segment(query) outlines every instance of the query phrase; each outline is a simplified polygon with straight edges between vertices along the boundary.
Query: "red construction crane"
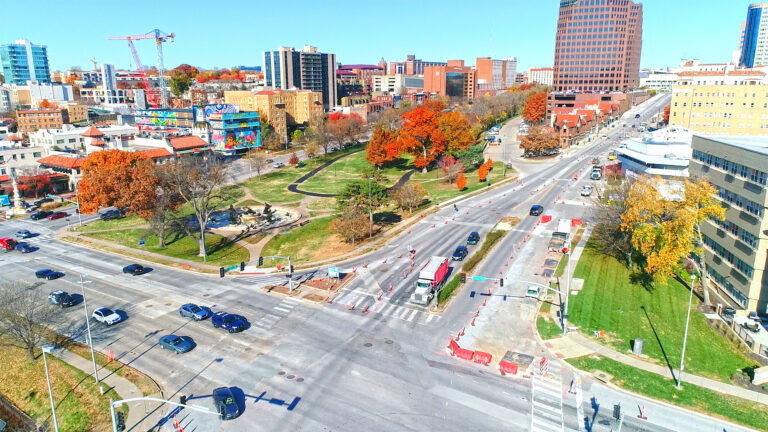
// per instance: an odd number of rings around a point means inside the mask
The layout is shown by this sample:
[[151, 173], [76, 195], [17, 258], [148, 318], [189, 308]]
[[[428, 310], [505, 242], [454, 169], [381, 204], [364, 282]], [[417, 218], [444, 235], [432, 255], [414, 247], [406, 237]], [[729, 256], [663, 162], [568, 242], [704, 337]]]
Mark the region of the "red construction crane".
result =
[[175, 35], [166, 33], [158, 29], [154, 29], [148, 33], [121, 37], [109, 37], [109, 40], [127, 40], [128, 44], [147, 93], [147, 98], [149, 102], [151, 98], [154, 103], [150, 102], [153, 105], [157, 106], [157, 97], [156, 92], [149, 90], [151, 86], [142, 65], [132, 40], [139, 40], [154, 39], [157, 47], [158, 77], [160, 89], [160, 107], [167, 107], [167, 92], [164, 74], [162, 43], [170, 41], [173, 42]]

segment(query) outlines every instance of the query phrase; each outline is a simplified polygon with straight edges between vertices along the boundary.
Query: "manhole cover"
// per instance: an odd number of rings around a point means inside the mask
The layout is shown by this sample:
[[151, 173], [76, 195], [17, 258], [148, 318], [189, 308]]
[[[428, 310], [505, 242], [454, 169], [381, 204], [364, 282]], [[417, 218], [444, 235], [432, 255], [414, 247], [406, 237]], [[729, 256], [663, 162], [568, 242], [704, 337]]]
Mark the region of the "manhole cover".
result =
[[165, 303], [166, 306], [172, 306], [172, 303]]
[[381, 272], [383, 273], [388, 271], [388, 269], [382, 269]]
[[286, 378], [289, 379], [294, 379], [295, 377], [295, 375], [287, 375]]
[[208, 293], [205, 293], [201, 296], [206, 297], [210, 296], [209, 295]]
[[145, 308], [150, 308], [153, 306], [150, 304], [146, 305], [145, 304]]
[[297, 377], [296, 382], [302, 382], [305, 380], [302, 378], [298, 378]]
[[393, 344], [393, 340], [390, 340], [388, 339], [384, 342], [387, 344]]
[[282, 371], [278, 372], [278, 375], [285, 375], [286, 373], [285, 371]]
[[368, 347], [372, 347], [372, 343], [365, 343], [364, 346], [370, 348]]
[[243, 349], [245, 350], [243, 351], [249, 352], [247, 351], [251, 351], [251, 347], [247, 347]]

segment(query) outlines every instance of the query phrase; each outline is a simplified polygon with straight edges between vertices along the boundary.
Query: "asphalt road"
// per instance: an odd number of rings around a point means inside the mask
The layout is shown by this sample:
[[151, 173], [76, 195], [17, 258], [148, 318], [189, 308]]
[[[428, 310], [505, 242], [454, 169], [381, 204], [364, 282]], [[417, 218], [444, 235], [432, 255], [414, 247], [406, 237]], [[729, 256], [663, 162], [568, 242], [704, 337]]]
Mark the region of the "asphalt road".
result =
[[[87, 274], [85, 288], [90, 310], [103, 305], [120, 311], [127, 320], [108, 328], [92, 321], [96, 348], [101, 351], [112, 350], [117, 358], [153, 376], [165, 389], [164, 397], [175, 400], [182, 394], [189, 397], [189, 403], [211, 409], [210, 390], [220, 386], [233, 387], [243, 413], [237, 420], [224, 422], [214, 416], [182, 409], [178, 414], [187, 431], [384, 431], [551, 430], [533, 420], [531, 380], [501, 376], [494, 370], [452, 358], [445, 350], [449, 335], [464, 324], [477, 303], [465, 293], [485, 287], [471, 282], [444, 313], [437, 315], [408, 301], [418, 271], [402, 276], [409, 266], [406, 252], [409, 245], [415, 248], [417, 269], [432, 255], [449, 256], [458, 244], [463, 244], [470, 230], [485, 235], [502, 216], [518, 216], [522, 220], [475, 274], [495, 274], [536, 220], [526, 216], [531, 203], [551, 203], [571, 181], [574, 173], [586, 171], [593, 155], [604, 154], [617, 138], [608, 139], [549, 163], [521, 164], [525, 179], [456, 203], [446, 205], [376, 252], [337, 265], [343, 269], [357, 268], [358, 276], [331, 304], [312, 304], [266, 294], [259, 287], [286, 282], [283, 276], [275, 275], [217, 278], [144, 263], [154, 269], [141, 276], [122, 275], [121, 268], [133, 260], [56, 241], [52, 234], [67, 221], [11, 221], [0, 224], [0, 235], [7, 236], [22, 228], [41, 234], [28, 242], [41, 248], [27, 255], [8, 253], [0, 255], [1, 280], [34, 280], [34, 270], [50, 268], [67, 273], [63, 279], [41, 282], [39, 289], [80, 293], [80, 274]], [[192, 322], [178, 316], [178, 306], [189, 301], [246, 316], [251, 326], [238, 335], [212, 328], [210, 322]], [[129, 424], [129, 430], [145, 430], [152, 426], [169, 430], [173, 407], [136, 404], [130, 409], [147, 413], [141, 427]], [[180, 356], [160, 349], [156, 339], [168, 333], [193, 337], [198, 347]], [[561, 430], [586, 430], [574, 401], [566, 396], [563, 403]], [[66, 310], [68, 332], [83, 341], [85, 324], [81, 304]], [[510, 329], [534, 355], [541, 355], [530, 334], [530, 324], [517, 320]], [[599, 398], [627, 398], [622, 393], [604, 388]], [[702, 418], [675, 411], [676, 417], [701, 425]], [[642, 425], [642, 429], [626, 424], [626, 430], [666, 430], [663, 426]], [[525, 262], [524, 246], [515, 268], [537, 264]], [[654, 114], [666, 102], [660, 100], [646, 110]], [[295, 274], [298, 279], [312, 276], [307, 272]], [[620, 126], [607, 133], [617, 137]], [[503, 275], [513, 283], [514, 274]], [[325, 268], [316, 271], [324, 277]]]

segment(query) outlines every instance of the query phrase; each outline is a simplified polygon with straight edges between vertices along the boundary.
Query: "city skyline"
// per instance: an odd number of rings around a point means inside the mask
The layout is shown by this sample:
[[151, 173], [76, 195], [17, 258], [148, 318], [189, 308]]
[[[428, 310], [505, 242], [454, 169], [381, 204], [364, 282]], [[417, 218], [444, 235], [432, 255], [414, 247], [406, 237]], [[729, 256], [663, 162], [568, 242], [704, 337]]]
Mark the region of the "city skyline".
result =
[[[460, 23], [458, 32], [452, 29], [451, 23], [465, 4], [449, 0], [438, 3], [431, 1], [416, 3], [394, 0], [389, 11], [401, 9], [403, 14], [385, 16], [373, 5], [365, 4], [353, 9], [335, 10], [300, 0], [292, 12], [292, 22], [301, 23], [288, 33], [284, 31], [284, 13], [253, 5], [224, 1], [211, 8], [198, 1], [190, 2], [188, 8], [180, 10], [173, 5], [140, 1], [129, 10], [108, 3], [93, 11], [73, 9], [63, 10], [42, 5], [35, 16], [45, 22], [48, 18], [62, 24], [30, 26], [28, 20], [11, 20], [5, 23], [1, 43], [9, 43], [21, 38], [47, 46], [52, 70], [65, 70], [73, 66], [90, 69], [90, 58], [122, 68], [136, 68], [125, 42], [107, 40], [108, 37], [145, 33], [156, 27], [177, 35], [175, 42], [164, 47], [165, 65], [170, 69], [184, 62], [204, 68], [262, 65], [261, 52], [283, 46], [315, 45], [322, 52], [334, 53], [341, 64], [376, 63], [383, 57], [387, 62], [403, 61], [409, 53], [427, 61], [464, 60], [471, 65], [476, 57], [518, 58], [518, 70], [553, 66], [554, 43], [559, 3], [514, 1], [501, 3], [490, 1], [476, 2], [472, 20]], [[674, 67], [684, 58], [697, 58], [705, 62], [727, 62], [738, 45], [740, 26], [751, 2], [733, 2], [723, 9], [721, 1], [703, 0], [695, 10], [679, 2], [642, 1], [644, 9], [643, 68]], [[151, 43], [137, 42], [136, 46], [143, 64], [149, 67], [156, 64], [154, 49]], [[26, 10], [22, 3], [3, 6], [7, 13], [24, 17]], [[237, 17], [254, 17], [248, 21], [226, 23], [232, 10], [238, 10]], [[70, 32], [73, 23], [88, 23], [76, 32]], [[371, 23], [389, 28], [384, 31], [371, 31]], [[409, 15], [431, 17], [426, 20], [408, 20]], [[122, 19], [103, 19], [121, 13]], [[718, 8], [718, 14], [711, 13], [713, 6]], [[503, 22], [497, 17], [508, 17], [508, 22]], [[685, 20], [672, 19], [685, 15]]]

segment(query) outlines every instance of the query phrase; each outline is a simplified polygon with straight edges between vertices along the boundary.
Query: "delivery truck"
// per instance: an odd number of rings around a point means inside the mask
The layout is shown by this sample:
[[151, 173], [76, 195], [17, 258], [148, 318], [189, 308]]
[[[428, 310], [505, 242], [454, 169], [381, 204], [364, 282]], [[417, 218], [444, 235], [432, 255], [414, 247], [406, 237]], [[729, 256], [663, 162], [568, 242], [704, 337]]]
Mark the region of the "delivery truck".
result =
[[425, 306], [429, 304], [433, 298], [440, 292], [446, 281], [449, 269], [449, 257], [432, 256], [420, 270], [419, 273], [415, 291], [411, 296], [410, 301], [413, 303]]

